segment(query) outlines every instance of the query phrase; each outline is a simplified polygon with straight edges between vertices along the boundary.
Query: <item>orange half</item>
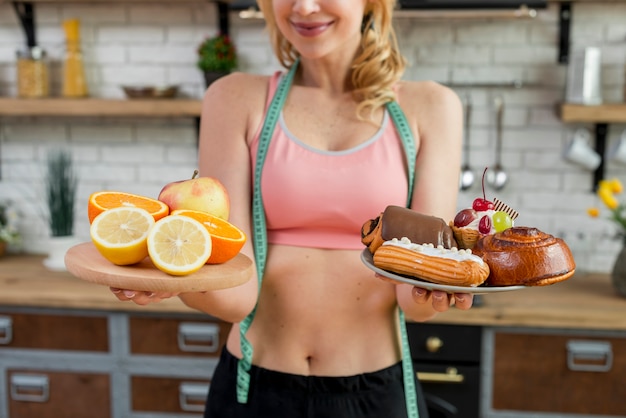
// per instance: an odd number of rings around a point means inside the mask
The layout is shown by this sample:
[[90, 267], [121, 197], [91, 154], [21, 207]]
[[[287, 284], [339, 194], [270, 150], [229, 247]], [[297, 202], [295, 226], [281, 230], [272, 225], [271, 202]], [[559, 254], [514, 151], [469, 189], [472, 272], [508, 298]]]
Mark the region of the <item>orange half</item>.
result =
[[202, 223], [207, 229], [211, 236], [212, 244], [212, 250], [211, 255], [207, 261], [207, 264], [217, 264], [226, 262], [235, 257], [241, 250], [246, 241], [246, 235], [237, 227], [225, 220], [217, 217], [205, 212], [185, 209], [173, 210], [171, 215], [181, 215], [190, 217]]
[[89, 222], [92, 223], [95, 217], [106, 210], [119, 207], [134, 207], [144, 209], [153, 216], [156, 221], [168, 215], [169, 213], [169, 208], [165, 203], [155, 199], [135, 194], [116, 191], [101, 191], [91, 194], [88, 203], [88, 214]]

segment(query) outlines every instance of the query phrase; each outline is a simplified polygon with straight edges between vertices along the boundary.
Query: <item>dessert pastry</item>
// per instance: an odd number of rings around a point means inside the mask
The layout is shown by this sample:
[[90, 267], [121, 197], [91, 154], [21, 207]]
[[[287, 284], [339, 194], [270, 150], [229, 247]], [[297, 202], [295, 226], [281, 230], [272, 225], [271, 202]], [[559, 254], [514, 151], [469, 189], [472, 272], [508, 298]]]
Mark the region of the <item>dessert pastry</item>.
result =
[[412, 243], [428, 243], [448, 249], [458, 247], [450, 226], [442, 219], [434, 216], [424, 215], [403, 207], [390, 205], [379, 216], [364, 223], [361, 232], [361, 241], [369, 249], [372, 254], [385, 242], [394, 238], [400, 239], [406, 236]]
[[482, 183], [483, 181], [483, 197], [474, 199], [472, 207], [463, 209], [457, 213], [454, 219], [450, 224], [459, 247], [465, 249], [471, 249], [481, 237], [503, 231], [513, 226], [514, 222], [518, 215], [518, 213], [496, 198], [493, 202], [486, 199], [484, 184], [484, 179], [487, 168], [483, 172]]
[[575, 271], [575, 263], [571, 251], [563, 240], [532, 227], [512, 227], [501, 232], [486, 236], [479, 240], [473, 250], [474, 254], [481, 257], [489, 265], [490, 273], [485, 283], [494, 286], [523, 285], [528, 286], [537, 286], [548, 285], [571, 278]]
[[471, 249], [481, 237], [502, 231], [513, 226], [514, 220], [519, 214], [497, 199], [492, 202], [482, 198], [476, 198], [473, 203], [472, 208], [461, 209], [450, 224], [456, 240], [460, 248], [467, 249]]
[[486, 280], [489, 274], [489, 266], [479, 257], [472, 254], [471, 250], [446, 249], [441, 246], [435, 247], [431, 244], [422, 245], [413, 243], [408, 238], [394, 239], [385, 242], [374, 252], [373, 261], [376, 267], [398, 274], [415, 277], [429, 282], [446, 285], [463, 286], [478, 286]]

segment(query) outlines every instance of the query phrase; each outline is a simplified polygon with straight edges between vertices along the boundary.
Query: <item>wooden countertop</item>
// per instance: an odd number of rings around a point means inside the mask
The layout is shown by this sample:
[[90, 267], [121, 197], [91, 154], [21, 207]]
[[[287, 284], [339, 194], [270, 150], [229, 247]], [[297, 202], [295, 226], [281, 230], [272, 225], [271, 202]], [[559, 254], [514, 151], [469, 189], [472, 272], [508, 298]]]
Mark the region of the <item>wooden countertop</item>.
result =
[[42, 263], [44, 257], [33, 255], [18, 256], [12, 255], [6, 255], [0, 258], [0, 306], [87, 309], [115, 311], [130, 311], [184, 313], [192, 313], [196, 312], [182, 303], [178, 298], [169, 299], [157, 304], [142, 306], [132, 303], [120, 302], [113, 296], [108, 287], [95, 284], [78, 279], [67, 272], [57, 272], [47, 269]]
[[[608, 275], [579, 273], [567, 281], [550, 286], [533, 288], [517, 291], [487, 294], [482, 296], [482, 305], [467, 311], [453, 309], [439, 315], [429, 322], [468, 325], [541, 327], [558, 328], [608, 330], [626, 331], [626, 299], [617, 295], [611, 285]], [[52, 272], [43, 266], [41, 256], [22, 256], [10, 255], [0, 258], [0, 306], [87, 309], [117, 311], [180, 313], [195, 313], [176, 298], [146, 306], [139, 306], [132, 303], [119, 302], [105, 286], [101, 286], [80, 280], [65, 272]]]

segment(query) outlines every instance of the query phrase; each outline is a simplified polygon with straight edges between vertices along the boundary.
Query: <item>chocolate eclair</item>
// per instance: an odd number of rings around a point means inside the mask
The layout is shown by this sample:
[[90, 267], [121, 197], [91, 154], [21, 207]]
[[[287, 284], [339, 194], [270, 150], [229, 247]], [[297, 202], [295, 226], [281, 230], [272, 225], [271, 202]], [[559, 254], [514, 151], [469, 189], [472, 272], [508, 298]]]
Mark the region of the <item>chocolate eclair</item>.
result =
[[406, 236], [412, 243], [424, 244], [432, 244], [436, 247], [440, 245], [447, 249], [458, 247], [451, 228], [444, 220], [435, 216], [422, 214], [404, 207], [390, 205], [375, 218], [369, 220], [364, 223], [361, 230], [361, 241], [369, 249], [372, 254], [385, 242], [394, 238], [401, 239]]

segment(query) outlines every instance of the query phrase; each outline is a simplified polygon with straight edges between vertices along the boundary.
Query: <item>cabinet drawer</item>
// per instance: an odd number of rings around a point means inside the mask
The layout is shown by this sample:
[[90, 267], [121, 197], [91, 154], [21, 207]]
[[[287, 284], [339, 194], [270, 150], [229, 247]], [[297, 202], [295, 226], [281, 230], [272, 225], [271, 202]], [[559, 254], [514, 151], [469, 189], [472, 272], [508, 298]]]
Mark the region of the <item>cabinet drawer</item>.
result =
[[0, 347], [39, 349], [72, 350], [82, 351], [105, 352], [109, 351], [108, 330], [108, 322], [107, 317], [47, 314], [13, 313], [6, 313], [0, 312]]
[[217, 357], [225, 343], [231, 325], [226, 322], [206, 320], [207, 321], [179, 319], [146, 317], [130, 317], [129, 321], [130, 337], [130, 353], [135, 354], [157, 355], [202, 356]]
[[527, 334], [496, 332], [494, 336], [494, 358], [493, 363], [492, 406], [493, 410], [503, 410], [625, 416], [626, 412], [623, 381], [626, 374], [626, 338], [577, 335], [573, 334], [561, 335]]
[[108, 375], [104, 374], [63, 372], [44, 370], [7, 370], [7, 393], [9, 417], [66, 418], [110, 418], [111, 414], [110, 405], [110, 380]]
[[131, 376], [132, 411], [136, 413], [141, 412], [154, 412], [174, 414], [181, 417], [181, 414], [201, 414], [204, 410], [210, 384], [208, 380], [178, 379], [170, 377], [157, 377]]
[[482, 331], [481, 327], [475, 326], [450, 325], [444, 324], [407, 323], [407, 332], [411, 350], [412, 358], [416, 361], [466, 362], [479, 363], [481, 356], [481, 341]]

